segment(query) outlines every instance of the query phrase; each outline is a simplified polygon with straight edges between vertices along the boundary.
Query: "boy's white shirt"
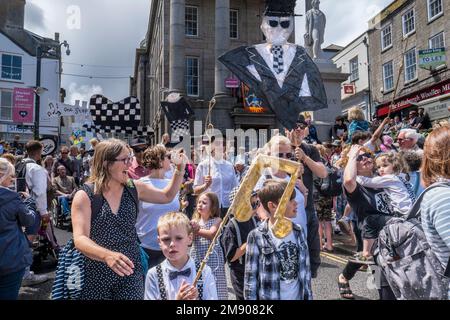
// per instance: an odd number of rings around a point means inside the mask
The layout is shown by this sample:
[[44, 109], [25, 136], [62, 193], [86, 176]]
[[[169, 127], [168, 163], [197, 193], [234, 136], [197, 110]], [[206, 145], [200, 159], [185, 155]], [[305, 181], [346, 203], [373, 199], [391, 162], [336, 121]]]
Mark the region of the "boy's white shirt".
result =
[[[194, 282], [196, 274], [196, 268], [194, 260], [189, 257], [189, 259], [184, 267], [180, 270], [176, 268], [166, 259], [162, 262], [162, 267], [163, 279], [166, 291], [167, 300], [175, 300], [183, 280], [190, 284]], [[146, 276], [144, 300], [161, 300], [161, 297], [159, 287], [156, 266], [149, 270]], [[218, 300], [218, 298], [215, 279], [209, 266], [206, 264], [202, 272], [203, 286], [203, 300]], [[189, 277], [179, 276], [173, 280], [169, 280], [169, 272], [178, 271], [182, 271], [191, 268], [191, 273]]]
[[[365, 187], [374, 188], [382, 188], [387, 190], [391, 199], [391, 203], [395, 211], [396, 211], [402, 214], [406, 214], [412, 206], [413, 202], [409, 195], [406, 187], [400, 179], [396, 175], [388, 174], [383, 176], [369, 177], [357, 176], [357, 182], [361, 185]], [[399, 175], [403, 177], [405, 175], [401, 174]]]

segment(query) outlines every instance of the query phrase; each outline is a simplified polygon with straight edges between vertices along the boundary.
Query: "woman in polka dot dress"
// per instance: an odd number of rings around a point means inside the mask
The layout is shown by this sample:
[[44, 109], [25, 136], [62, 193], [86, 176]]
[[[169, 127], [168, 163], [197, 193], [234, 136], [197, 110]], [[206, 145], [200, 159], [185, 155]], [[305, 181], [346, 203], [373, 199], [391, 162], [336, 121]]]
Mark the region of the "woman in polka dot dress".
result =
[[[218, 199], [216, 193], [205, 192], [198, 197], [196, 212], [195, 212], [192, 221], [195, 236], [192, 251], [192, 257], [197, 261], [201, 262], [204, 258], [209, 247], [222, 221], [222, 220], [219, 216], [220, 212]], [[217, 241], [213, 251], [210, 255], [207, 264], [211, 269], [215, 278], [218, 297], [219, 300], [228, 300], [228, 292], [225, 271], [225, 260], [222, 248], [219, 241]]]
[[[137, 212], [132, 196], [124, 186], [129, 182], [127, 172], [133, 158], [127, 145], [116, 138], [101, 142], [96, 146], [90, 180], [94, 185], [95, 193], [103, 195], [103, 203], [100, 211], [91, 223], [91, 205], [92, 193], [81, 190], [75, 195], [72, 206], [72, 218], [74, 241], [76, 248], [87, 257], [86, 262], [84, 284], [81, 294], [81, 299], [86, 300], [110, 299], [115, 300], [123, 299], [130, 300], [144, 299], [144, 277], [141, 266], [138, 239], [135, 227]], [[161, 191], [138, 181], [133, 182], [138, 194], [139, 200], [155, 203], [168, 203], [174, 198], [180, 188], [183, 179], [184, 167], [187, 160], [184, 155], [177, 153], [172, 158], [177, 168], [169, 185]]]

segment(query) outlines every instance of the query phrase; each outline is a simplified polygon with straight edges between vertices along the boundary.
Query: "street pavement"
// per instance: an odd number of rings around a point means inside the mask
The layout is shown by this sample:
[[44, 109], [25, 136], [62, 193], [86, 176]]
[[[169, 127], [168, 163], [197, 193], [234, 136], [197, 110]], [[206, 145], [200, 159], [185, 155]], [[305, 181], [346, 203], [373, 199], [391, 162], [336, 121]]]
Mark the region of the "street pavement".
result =
[[[318, 277], [312, 281], [313, 296], [315, 300], [339, 300], [340, 299], [337, 283], [338, 274], [343, 270], [347, 260], [352, 254], [352, 247], [345, 244], [341, 241], [342, 237], [336, 235], [335, 244], [335, 249], [333, 253], [321, 253], [322, 264], [319, 269]], [[45, 283], [31, 287], [21, 287], [19, 295], [19, 300], [49, 300], [55, 272], [55, 265], [54, 261], [44, 261], [40, 268], [35, 270], [36, 273], [47, 274], [51, 279]], [[356, 300], [374, 300], [378, 299], [378, 294], [371, 281], [372, 277], [370, 272], [358, 272], [350, 284]], [[55, 234], [60, 245], [64, 245], [73, 236], [70, 232], [63, 230], [55, 229]], [[234, 300], [235, 298], [232, 287], [230, 282], [228, 282], [229, 300]], [[226, 268], [227, 276], [228, 281], [229, 281], [228, 268]]]

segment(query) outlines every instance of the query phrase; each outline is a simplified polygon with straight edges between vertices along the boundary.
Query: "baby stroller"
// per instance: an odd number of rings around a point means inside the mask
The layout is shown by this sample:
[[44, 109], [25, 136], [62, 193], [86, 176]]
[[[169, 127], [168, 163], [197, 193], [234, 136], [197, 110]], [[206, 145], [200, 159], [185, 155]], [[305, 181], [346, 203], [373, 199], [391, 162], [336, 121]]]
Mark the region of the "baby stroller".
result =
[[[50, 258], [51, 262], [49, 263], [56, 265], [58, 257], [59, 247], [55, 236], [54, 235], [53, 227], [51, 223], [45, 223], [41, 221], [41, 225], [36, 238], [30, 245], [33, 251], [33, 264], [31, 268], [33, 270], [42, 265], [42, 263]], [[27, 198], [23, 199], [23, 201], [28, 209], [33, 211], [38, 215], [35, 202], [31, 197]]]
[[47, 223], [41, 222], [41, 226], [39, 231], [38, 236], [32, 245], [33, 253], [33, 265], [37, 266], [41, 265], [45, 261], [51, 259], [51, 264], [56, 265], [58, 259], [58, 255], [60, 248], [54, 235], [53, 226], [51, 223]]

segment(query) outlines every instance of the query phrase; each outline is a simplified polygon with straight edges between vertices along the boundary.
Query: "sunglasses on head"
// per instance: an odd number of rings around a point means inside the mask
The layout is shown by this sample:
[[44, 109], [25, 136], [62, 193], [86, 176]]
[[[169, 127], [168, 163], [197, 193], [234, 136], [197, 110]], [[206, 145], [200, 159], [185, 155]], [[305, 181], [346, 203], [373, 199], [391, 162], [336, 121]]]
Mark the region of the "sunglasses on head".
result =
[[269, 25], [274, 28], [276, 28], [279, 24], [282, 28], [286, 29], [290, 27], [290, 23], [289, 19], [288, 21], [283, 21], [279, 22], [276, 20], [269, 20]]
[[292, 159], [294, 156], [294, 154], [292, 153], [279, 153], [276, 155], [280, 158], [288, 159]]
[[139, 153], [143, 152], [148, 148], [144, 147], [132, 147], [132, 149], [135, 153]]
[[260, 201], [258, 200], [254, 202], [251, 202], [251, 206], [253, 210], [257, 209], [259, 207], [260, 203]]
[[372, 159], [372, 155], [369, 153], [364, 153], [360, 155], [357, 155], [359, 156], [355, 159], [358, 161], [362, 161], [364, 158], [371, 159]]

